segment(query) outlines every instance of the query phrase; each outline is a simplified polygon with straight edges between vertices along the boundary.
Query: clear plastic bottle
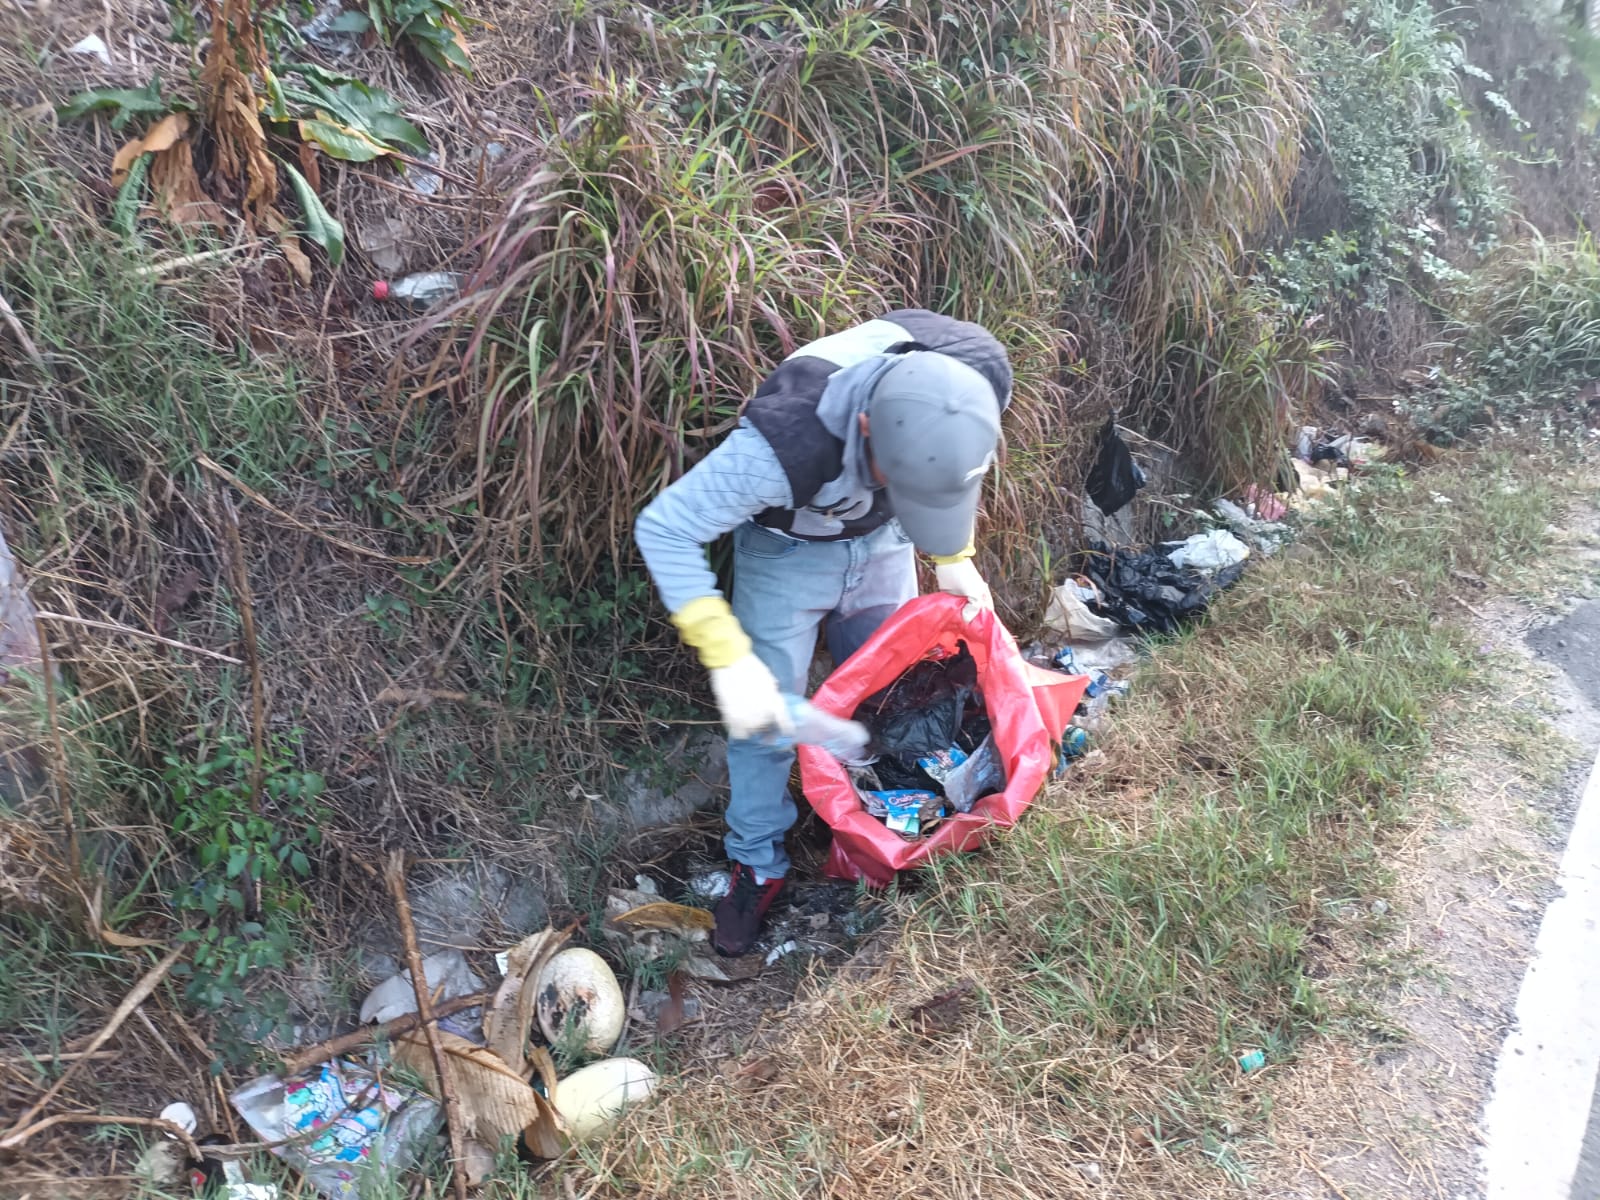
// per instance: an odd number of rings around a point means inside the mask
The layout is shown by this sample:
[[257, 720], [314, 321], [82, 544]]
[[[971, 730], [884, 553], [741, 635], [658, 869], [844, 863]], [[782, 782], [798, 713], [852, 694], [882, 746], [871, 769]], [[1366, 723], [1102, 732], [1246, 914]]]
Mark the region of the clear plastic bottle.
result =
[[825, 712], [815, 707], [801, 696], [785, 695], [793, 728], [789, 733], [770, 732], [761, 739], [767, 744], [783, 749], [806, 744], [820, 748], [842, 762], [851, 763], [861, 759], [870, 740], [869, 731], [860, 723]]
[[421, 310], [459, 295], [465, 276], [451, 272], [429, 272], [408, 276], [393, 283], [383, 280], [376, 281], [373, 286], [374, 299], [403, 303], [415, 309]]

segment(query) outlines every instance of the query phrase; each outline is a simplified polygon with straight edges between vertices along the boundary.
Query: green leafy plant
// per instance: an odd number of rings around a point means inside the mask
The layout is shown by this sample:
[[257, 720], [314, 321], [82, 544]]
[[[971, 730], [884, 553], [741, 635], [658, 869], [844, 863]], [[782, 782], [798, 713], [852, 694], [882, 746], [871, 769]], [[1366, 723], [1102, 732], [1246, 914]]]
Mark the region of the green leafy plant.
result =
[[332, 28], [348, 32], [361, 33], [375, 29], [385, 44], [394, 45], [403, 41], [412, 46], [422, 58], [441, 71], [455, 70], [470, 76], [474, 67], [461, 34], [467, 23], [459, 7], [448, 0], [368, 0], [366, 15], [351, 10], [341, 14]]
[[[293, 765], [293, 743], [279, 739], [270, 744], [258, 765], [253, 747], [236, 735], [226, 734], [194, 761], [167, 754], [163, 776], [173, 805], [172, 827], [192, 851], [198, 874], [177, 888], [173, 905], [192, 922], [179, 937], [192, 944], [191, 956], [181, 973], [188, 976], [187, 994], [195, 1003], [215, 1009], [242, 998], [246, 977], [258, 968], [283, 966], [294, 947], [293, 921], [305, 912], [306, 902], [296, 883], [311, 873], [311, 854], [321, 842], [323, 777]], [[254, 802], [259, 779], [260, 806]]]

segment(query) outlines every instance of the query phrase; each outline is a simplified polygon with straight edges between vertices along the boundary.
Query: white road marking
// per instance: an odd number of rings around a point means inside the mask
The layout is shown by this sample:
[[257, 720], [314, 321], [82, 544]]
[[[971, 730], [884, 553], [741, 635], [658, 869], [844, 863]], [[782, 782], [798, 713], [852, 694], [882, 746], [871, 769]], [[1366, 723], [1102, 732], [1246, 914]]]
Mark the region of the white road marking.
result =
[[1562, 894], [1549, 905], [1542, 922], [1533, 959], [1524, 978], [1516, 1008], [1517, 1026], [1503, 1045], [1483, 1123], [1486, 1139], [1483, 1151], [1488, 1200], [1568, 1200], [1579, 1161], [1600, 1062], [1600, 759], [1598, 755], [1582, 798], [1558, 875]]

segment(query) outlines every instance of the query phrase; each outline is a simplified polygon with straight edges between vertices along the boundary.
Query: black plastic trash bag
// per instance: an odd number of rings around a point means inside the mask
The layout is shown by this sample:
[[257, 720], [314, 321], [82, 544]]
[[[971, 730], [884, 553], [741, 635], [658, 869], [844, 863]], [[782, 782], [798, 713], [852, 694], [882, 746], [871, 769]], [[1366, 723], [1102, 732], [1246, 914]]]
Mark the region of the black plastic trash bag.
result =
[[1086, 480], [1086, 490], [1090, 498], [1102, 513], [1109, 516], [1126, 506], [1146, 481], [1144, 473], [1134, 460], [1128, 447], [1118, 434], [1114, 415], [1106, 422], [1097, 435], [1098, 450]]
[[1244, 561], [1207, 576], [1197, 570], [1177, 567], [1166, 554], [1154, 549], [1142, 551], [1115, 550], [1095, 541], [1085, 557], [1085, 572], [1097, 586], [1101, 597], [1089, 607], [1132, 631], [1173, 632], [1182, 621], [1202, 613], [1216, 595], [1242, 577], [1245, 567]]
[[886, 788], [924, 786], [915, 759], [946, 750], [957, 743], [969, 703], [977, 701], [977, 667], [964, 642], [956, 655], [946, 659], [920, 661], [888, 687], [860, 702], [854, 718], [866, 726], [872, 736], [868, 751], [879, 755], [878, 775]]

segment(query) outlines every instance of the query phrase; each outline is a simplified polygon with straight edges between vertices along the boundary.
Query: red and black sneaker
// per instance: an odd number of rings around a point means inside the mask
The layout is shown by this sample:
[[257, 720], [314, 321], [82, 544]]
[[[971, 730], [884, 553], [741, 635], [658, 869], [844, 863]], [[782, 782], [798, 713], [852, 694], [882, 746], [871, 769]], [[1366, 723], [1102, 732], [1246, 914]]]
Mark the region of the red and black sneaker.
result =
[[718, 953], [727, 956], [738, 956], [747, 953], [755, 943], [765, 914], [784, 886], [783, 876], [759, 884], [754, 869], [736, 861], [732, 864], [730, 889], [715, 908], [713, 944]]

